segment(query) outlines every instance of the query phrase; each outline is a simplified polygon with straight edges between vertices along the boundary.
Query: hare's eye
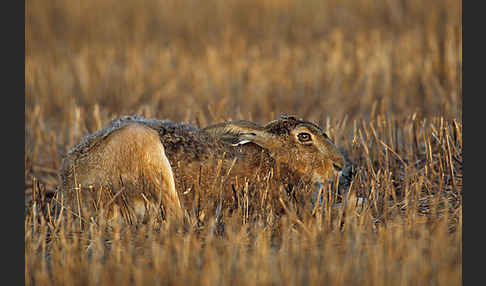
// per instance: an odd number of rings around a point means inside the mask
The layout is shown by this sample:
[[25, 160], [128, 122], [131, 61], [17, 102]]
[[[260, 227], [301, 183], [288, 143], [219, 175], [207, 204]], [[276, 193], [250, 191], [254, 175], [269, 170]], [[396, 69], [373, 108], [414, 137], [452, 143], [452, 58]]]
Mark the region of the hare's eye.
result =
[[311, 135], [309, 133], [303, 132], [301, 133], [299, 133], [298, 136], [299, 141], [304, 143], [306, 142], [310, 142], [311, 140]]

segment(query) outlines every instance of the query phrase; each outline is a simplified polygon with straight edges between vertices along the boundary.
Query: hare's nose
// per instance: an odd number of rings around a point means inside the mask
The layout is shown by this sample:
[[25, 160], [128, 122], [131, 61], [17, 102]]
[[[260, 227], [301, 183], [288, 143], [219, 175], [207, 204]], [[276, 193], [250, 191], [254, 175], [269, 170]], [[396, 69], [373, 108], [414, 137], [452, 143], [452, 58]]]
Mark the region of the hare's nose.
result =
[[345, 160], [343, 156], [340, 154], [331, 159], [334, 168], [337, 172], [342, 171], [345, 164]]
[[342, 165], [339, 163], [335, 163], [337, 162], [333, 163], [333, 166], [335, 170], [339, 172], [340, 171], [342, 170]]

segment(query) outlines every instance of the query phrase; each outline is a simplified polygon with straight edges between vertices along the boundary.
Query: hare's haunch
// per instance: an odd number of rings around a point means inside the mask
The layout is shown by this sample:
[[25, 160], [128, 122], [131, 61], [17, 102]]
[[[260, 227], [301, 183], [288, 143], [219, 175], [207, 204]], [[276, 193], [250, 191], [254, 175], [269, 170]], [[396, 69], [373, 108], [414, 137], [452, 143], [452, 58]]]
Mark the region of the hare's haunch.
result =
[[344, 158], [333, 143], [320, 127], [310, 122], [291, 116], [282, 116], [278, 119], [263, 125], [248, 121], [230, 121], [208, 126], [200, 129], [187, 124], [177, 123], [165, 120], [150, 119], [129, 115], [115, 120], [106, 128], [87, 136], [63, 157], [61, 175], [61, 190], [68, 191], [80, 186], [84, 188], [91, 186], [126, 190], [129, 196], [149, 198], [153, 201], [177, 212], [181, 210], [180, 196], [195, 186], [212, 189], [218, 177], [224, 177], [223, 188], [235, 188], [235, 184], [258, 176], [266, 178], [277, 184], [324, 183], [336, 172], [343, 168]]

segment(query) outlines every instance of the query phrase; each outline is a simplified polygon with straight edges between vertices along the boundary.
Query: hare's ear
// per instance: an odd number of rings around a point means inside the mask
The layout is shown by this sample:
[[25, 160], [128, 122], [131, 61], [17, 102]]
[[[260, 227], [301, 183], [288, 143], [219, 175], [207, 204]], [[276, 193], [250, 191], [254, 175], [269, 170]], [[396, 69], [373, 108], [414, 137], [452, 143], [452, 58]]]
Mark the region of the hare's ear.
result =
[[220, 138], [221, 140], [226, 142], [233, 146], [236, 146], [245, 144], [251, 142], [250, 140], [246, 139], [245, 140], [246, 134], [223, 134], [225, 135], [221, 135]]
[[280, 142], [277, 137], [279, 137], [275, 135], [261, 130], [255, 130], [255, 131], [247, 133], [243, 133], [239, 134], [237, 138], [238, 140], [234, 146], [241, 145], [248, 143], [252, 143], [256, 144], [265, 149], [270, 149], [276, 145]]
[[254, 130], [250, 132], [234, 133], [223, 133], [218, 135], [219, 139], [233, 146], [243, 145], [249, 143], [253, 143], [258, 145], [263, 148], [267, 149], [271, 147], [273, 142], [275, 141], [274, 135], [263, 131], [258, 130]]
[[208, 126], [202, 129], [207, 132], [213, 136], [234, 146], [246, 144], [251, 142], [256, 144], [262, 147], [267, 149], [271, 147], [272, 140], [275, 141], [275, 135], [270, 133], [266, 132], [262, 126], [253, 122], [242, 120], [234, 121], [226, 122]]
[[215, 124], [206, 127], [202, 129], [207, 132], [213, 136], [234, 146], [241, 145], [250, 142], [246, 139], [244, 139], [242, 135], [247, 134], [253, 134], [254, 131], [261, 129], [261, 126], [255, 123], [249, 121], [241, 120], [236, 121], [231, 121]]

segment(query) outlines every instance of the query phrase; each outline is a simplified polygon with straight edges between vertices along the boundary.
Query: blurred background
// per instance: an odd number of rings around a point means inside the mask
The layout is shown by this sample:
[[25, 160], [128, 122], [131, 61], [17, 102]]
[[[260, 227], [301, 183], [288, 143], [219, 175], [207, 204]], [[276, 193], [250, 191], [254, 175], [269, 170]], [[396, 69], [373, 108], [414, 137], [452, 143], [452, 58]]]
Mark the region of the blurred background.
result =
[[322, 125], [341, 121], [370, 120], [378, 113], [397, 120], [415, 115], [417, 119], [438, 116], [461, 121], [462, 111], [462, 51], [461, 0], [406, 1], [398, 0], [183, 0], [71, 1], [51, 0], [46, 2], [27, 0], [25, 34], [25, 87], [26, 151], [32, 151], [33, 132], [53, 130], [53, 134], [43, 135], [48, 142], [55, 142], [61, 153], [86, 134], [101, 128], [117, 116], [132, 113], [177, 121], [185, 121], [199, 126], [230, 119], [249, 119], [262, 123], [275, 118], [281, 113], [293, 114]]

